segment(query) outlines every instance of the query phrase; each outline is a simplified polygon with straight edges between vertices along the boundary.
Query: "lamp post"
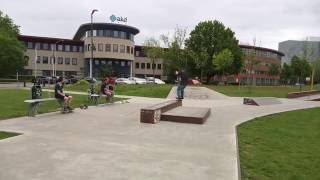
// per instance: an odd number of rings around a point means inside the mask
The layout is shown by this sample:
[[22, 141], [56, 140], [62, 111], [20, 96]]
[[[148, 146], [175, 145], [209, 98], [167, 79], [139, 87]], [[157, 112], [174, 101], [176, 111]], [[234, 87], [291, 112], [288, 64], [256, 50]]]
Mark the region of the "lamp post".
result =
[[58, 43], [65, 41], [63, 40], [57, 40], [59, 41], [55, 42], [54, 47], [52, 53], [53, 51], [52, 57], [53, 55], [53, 63], [52, 61], [53, 66], [53, 70], [52, 75], [55, 76], [56, 76], [56, 66], [55, 68], [56, 62], [55, 54], [56, 48]]
[[93, 11], [92, 9], [91, 16], [91, 34], [90, 32], [91, 36], [91, 47], [90, 45], [91, 49], [90, 47], [91, 53], [91, 57], [89, 63], [89, 74], [91, 80], [92, 78], [92, 69], [93, 53], [93, 47], [94, 49], [93, 40], [93, 21], [92, 23], [93, 19], [93, 14], [97, 11], [99, 10], [95, 9]]

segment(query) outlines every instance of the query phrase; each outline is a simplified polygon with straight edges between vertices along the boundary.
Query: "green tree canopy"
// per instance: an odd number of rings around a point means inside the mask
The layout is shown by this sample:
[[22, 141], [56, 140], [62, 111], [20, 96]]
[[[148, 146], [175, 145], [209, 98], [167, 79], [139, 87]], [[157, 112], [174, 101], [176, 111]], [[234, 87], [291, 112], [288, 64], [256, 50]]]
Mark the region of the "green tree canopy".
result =
[[[200, 22], [190, 34], [190, 38], [186, 40], [186, 48], [194, 52], [195, 56], [198, 56], [197, 61], [204, 61], [196, 64], [201, 64], [201, 68], [203, 68], [205, 73], [206, 73], [208, 78], [207, 80], [208, 82], [212, 75], [216, 73], [213, 64], [214, 60], [212, 61], [213, 57], [218, 55], [222, 51], [225, 49], [229, 49], [233, 55], [234, 59], [230, 71], [235, 74], [239, 73], [243, 64], [242, 57], [242, 52], [237, 39], [235, 37], [235, 33], [229, 28], [227, 28], [220, 22], [216, 20], [214, 21], [208, 21]], [[203, 59], [204, 56], [207, 59]]]
[[271, 75], [276, 76], [280, 74], [280, 66], [275, 64], [271, 64], [269, 67], [269, 72], [268, 70], [269, 75]]
[[295, 56], [292, 58], [291, 65], [293, 73], [293, 75], [299, 79], [300, 81], [300, 82], [306, 78], [308, 76], [310, 76], [311, 70], [310, 64], [304, 59], [302, 59], [296, 56]]
[[11, 19], [6, 15], [4, 15], [0, 10], [0, 77], [8, 76], [16, 73], [17, 72], [22, 70], [24, 66], [24, 47], [20, 41], [18, 41], [17, 36], [19, 32], [19, 26], [15, 25]]
[[293, 77], [293, 71], [290, 65], [289, 65], [285, 63], [284, 63], [281, 69], [280, 77], [286, 84], [290, 82], [290, 81]]
[[229, 49], [225, 49], [219, 53], [218, 54], [217, 56], [213, 58], [213, 63], [215, 70], [223, 75], [227, 73], [232, 73], [232, 69], [234, 58], [232, 53]]

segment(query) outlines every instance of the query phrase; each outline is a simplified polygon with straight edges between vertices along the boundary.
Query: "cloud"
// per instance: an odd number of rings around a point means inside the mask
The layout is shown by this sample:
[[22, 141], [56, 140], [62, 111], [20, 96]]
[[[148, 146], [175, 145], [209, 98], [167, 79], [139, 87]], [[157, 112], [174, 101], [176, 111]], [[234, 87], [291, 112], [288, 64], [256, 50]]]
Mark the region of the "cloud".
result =
[[289, 39], [302, 39], [306, 36], [320, 36], [318, 29], [320, 29], [320, 18], [317, 13], [320, 7], [320, 2], [312, 0], [297, 1], [287, 0], [270, 0], [266, 1], [248, 0], [226, 0], [222, 1], [200, 0], [196, 1], [188, 0], [164, 0], [160, 1], [152, 0], [142, 0], [138, 1], [120, 0], [116, 1], [104, 0], [84, 0], [80, 1], [70, 0], [30, 0], [26, 1], [20, 0], [0, 0], [1, 10], [12, 18], [16, 24], [20, 25], [22, 34], [30, 35], [68, 38], [72, 38], [80, 25], [84, 23], [90, 22], [90, 13], [92, 9], [96, 9], [100, 10], [94, 15], [94, 22], [109, 22], [108, 17], [112, 14], [120, 15], [128, 18], [127, 24], [139, 28], [141, 33], [136, 38], [136, 44], [142, 44], [145, 39], [149, 37], [158, 37], [162, 34], [172, 32], [177, 25], [185, 27], [190, 31], [201, 21], [217, 19], [233, 30], [240, 42], [251, 43], [254, 37], [265, 47], [277, 49], [278, 43]]

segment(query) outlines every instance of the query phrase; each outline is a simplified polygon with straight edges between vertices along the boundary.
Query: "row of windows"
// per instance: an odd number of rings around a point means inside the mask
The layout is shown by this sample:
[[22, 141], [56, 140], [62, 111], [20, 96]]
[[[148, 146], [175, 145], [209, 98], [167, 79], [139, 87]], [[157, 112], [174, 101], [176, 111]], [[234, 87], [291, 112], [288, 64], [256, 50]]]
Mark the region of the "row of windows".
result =
[[[54, 57], [50, 57], [50, 60], [48, 56], [42, 56], [44, 57], [38, 56], [37, 55], [36, 63], [39, 64], [51, 64], [56, 63], [55, 59]], [[57, 60], [57, 64], [64, 64], [68, 65], [72, 64], [73, 65], [77, 65], [77, 58], [71, 58], [67, 57], [65, 58], [61, 57], [58, 57]]]
[[121, 64], [119, 65], [123, 67], [126, 66], [131, 66], [131, 61], [113, 61], [109, 60], [111, 61], [105, 60], [95, 60], [94, 63], [96, 65], [117, 65]]
[[65, 51], [66, 52], [83, 52], [83, 48], [82, 46], [70, 45], [57, 44], [53, 44], [34, 42], [25, 42], [26, 48], [29, 49], [47, 50]]
[[[151, 67], [151, 63], [135, 63], [135, 68], [137, 69], [141, 68], [142, 69], [150, 69]], [[161, 70], [162, 66], [162, 64], [152, 64], [152, 69], [155, 69], [157, 65], [157, 69], [160, 70]]]
[[[109, 30], [93, 30], [92, 33], [93, 33], [93, 37], [111, 37], [116, 38], [127, 39], [133, 41], [134, 41], [134, 36], [133, 34], [121, 31]], [[86, 31], [85, 36], [86, 37], [91, 37], [91, 31]]]
[[268, 57], [276, 59], [279, 59], [280, 61], [281, 57], [281, 56], [276, 53], [275, 53], [268, 51], [257, 50], [244, 48], [241, 50], [243, 51], [245, 55], [249, 56], [252, 55], [261, 56]]
[[[129, 46], [114, 44], [100, 44], [99, 42], [98, 47], [98, 49], [97, 50], [101, 52], [105, 51], [106, 52], [114, 52], [118, 53], [118, 52], [122, 53], [133, 54], [134, 52], [134, 48]], [[91, 51], [91, 44], [85, 44], [85, 51]], [[93, 47], [93, 51], [96, 51], [96, 46], [94, 43]]]

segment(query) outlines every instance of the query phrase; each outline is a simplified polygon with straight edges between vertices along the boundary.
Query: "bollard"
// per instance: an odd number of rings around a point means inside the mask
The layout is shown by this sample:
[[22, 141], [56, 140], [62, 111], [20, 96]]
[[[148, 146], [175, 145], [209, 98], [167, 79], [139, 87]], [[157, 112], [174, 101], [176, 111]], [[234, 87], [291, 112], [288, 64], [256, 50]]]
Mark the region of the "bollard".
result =
[[23, 84], [24, 87], [26, 87], [26, 81], [24, 81]]

